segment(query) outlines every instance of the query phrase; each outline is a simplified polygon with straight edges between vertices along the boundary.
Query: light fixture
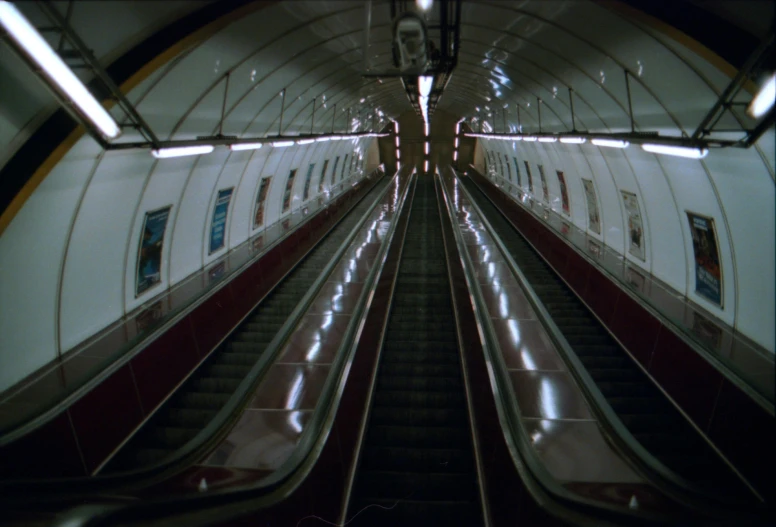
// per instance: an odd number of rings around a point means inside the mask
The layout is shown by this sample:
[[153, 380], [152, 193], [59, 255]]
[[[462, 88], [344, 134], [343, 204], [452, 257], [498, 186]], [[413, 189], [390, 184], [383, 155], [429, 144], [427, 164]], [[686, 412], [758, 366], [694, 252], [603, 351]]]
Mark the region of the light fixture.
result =
[[515, 141], [522, 141], [524, 137], [516, 135], [514, 136], [512, 136], [508, 139]]
[[586, 143], [587, 139], [583, 137], [561, 137], [560, 140], [561, 143], [572, 144], [581, 144]]
[[424, 144], [424, 151], [427, 156], [429, 153], [429, 148], [430, 150], [429, 144], [430, 143], [426, 142]]
[[395, 139], [395, 144], [398, 149], [400, 142], [400, 141], [398, 136], [396, 136]]
[[230, 149], [233, 151], [238, 151], [251, 150], [260, 149], [263, 145], [263, 143], [239, 143], [230, 145]]
[[21, 49], [30, 57], [45, 74], [47, 78], [59, 88], [94, 126], [108, 139], [113, 139], [119, 136], [121, 131], [117, 123], [108, 112], [95, 98], [40, 34], [18, 10], [13, 4], [4, 0], [0, 0], [0, 24]]
[[396, 159], [399, 160], [400, 158], [400, 151], [397, 147], [396, 152]]
[[343, 139], [343, 137], [341, 136], [330, 136], [330, 140], [334, 141]]
[[312, 143], [316, 140], [314, 139], [301, 139], [296, 141], [296, 143], [299, 145], [303, 145]]
[[628, 147], [630, 143], [627, 141], [622, 140], [602, 139], [592, 139], [591, 142], [593, 145], [606, 147], [619, 148], [624, 148]]
[[271, 143], [273, 147], [283, 147], [292, 146], [294, 143], [294, 141], [276, 141]]
[[430, 129], [429, 124], [430, 123], [426, 122], [424, 124], [424, 133], [427, 138], [429, 135]]
[[650, 144], [642, 144], [642, 147], [645, 151], [657, 154], [662, 154], [697, 159], [703, 159], [708, 153], [708, 149], [704, 148], [698, 148]]
[[755, 97], [751, 102], [747, 108], [747, 113], [754, 118], [758, 118], [766, 114], [774, 105], [776, 98], [776, 73], [774, 73], [765, 83], [760, 89]]
[[175, 147], [155, 149], [152, 150], [152, 155], [157, 159], [178, 157], [208, 154], [214, 151], [214, 145], [199, 145], [197, 146], [193, 146]]
[[547, 143], [556, 142], [557, 140], [557, 138], [553, 137], [539, 137], [538, 140], [540, 142]]
[[453, 156], [453, 160], [456, 161], [457, 161], [458, 155], [458, 150], [454, 150]]
[[525, 141], [533, 142], [537, 141], [537, 137], [533, 136], [526, 136], [522, 138]]
[[394, 121], [394, 131], [397, 136], [399, 133], [399, 123], [396, 121]]
[[432, 0], [416, 0], [416, 4], [419, 9], [423, 11], [427, 11], [431, 8], [432, 4]]
[[459, 138], [457, 137], [455, 137], [454, 143], [454, 147], [456, 150], [459, 146]]
[[318, 137], [314, 140], [317, 142], [321, 142], [330, 141], [331, 138], [327, 136], [323, 137]]
[[428, 172], [429, 166], [429, 162], [430, 161], [426, 160], [424, 162], [424, 172]]
[[418, 86], [420, 95], [424, 97], [428, 97], [430, 93], [433, 83], [434, 76], [420, 76], [418, 79]]

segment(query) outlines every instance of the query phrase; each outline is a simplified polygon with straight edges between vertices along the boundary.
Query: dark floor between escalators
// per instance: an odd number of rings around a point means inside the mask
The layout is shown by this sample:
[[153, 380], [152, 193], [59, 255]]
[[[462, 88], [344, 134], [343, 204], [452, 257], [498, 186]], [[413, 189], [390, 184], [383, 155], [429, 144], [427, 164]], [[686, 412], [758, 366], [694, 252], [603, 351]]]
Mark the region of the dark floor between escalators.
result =
[[399, 273], [379, 365], [372, 405], [347, 517], [353, 526], [398, 525], [459, 525], [474, 526], [483, 524], [475, 463], [445, 257], [438, 206], [432, 176], [420, 176], [418, 180], [399, 269]]
[[752, 497], [741, 481], [651, 381], [612, 337], [598, 320], [511, 225], [471, 178], [464, 177], [462, 181], [522, 271], [565, 338], [616, 414], [639, 443], [664, 465], [704, 491], [728, 497]]
[[237, 389], [291, 313], [356, 224], [367, 211], [380, 191], [392, 180], [384, 176], [361, 200], [261, 303], [230, 336], [191, 376], [132, 438], [103, 469], [102, 474], [129, 471], [158, 463], [178, 450], [208, 425]]

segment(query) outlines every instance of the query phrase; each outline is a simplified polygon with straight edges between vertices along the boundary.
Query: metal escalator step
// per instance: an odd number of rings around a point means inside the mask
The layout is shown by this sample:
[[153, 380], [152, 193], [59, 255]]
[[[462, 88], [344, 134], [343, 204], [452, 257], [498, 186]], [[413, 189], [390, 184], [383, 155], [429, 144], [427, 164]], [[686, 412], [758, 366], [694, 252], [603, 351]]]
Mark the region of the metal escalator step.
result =
[[[414, 500], [411, 492], [403, 500], [369, 498], [355, 499], [351, 509], [353, 513], [348, 516], [348, 527], [388, 527], [421, 525], [425, 527], [436, 527], [457, 525], [466, 526], [481, 525], [483, 521], [478, 504], [471, 501], [441, 501], [437, 500], [421, 501]], [[355, 516], [356, 510], [359, 514]]]
[[457, 358], [458, 356], [458, 350], [457, 343], [453, 340], [444, 340], [434, 341], [426, 340], [422, 341], [418, 340], [401, 340], [391, 338], [391, 335], [387, 335], [384, 350], [387, 352], [431, 352], [435, 353], [439, 352], [448, 354]]
[[257, 353], [253, 352], [249, 353], [236, 352], [224, 350], [218, 356], [218, 362], [224, 364], [248, 366], [253, 366], [261, 356], [261, 353]]
[[608, 368], [604, 369], [598, 368], [586, 368], [591, 377], [597, 382], [615, 381], [616, 382], [635, 382], [642, 381], [644, 377], [640, 371], [631, 368], [625, 369], [620, 369]]
[[382, 447], [372, 446], [364, 450], [362, 461], [363, 467], [368, 470], [403, 470], [417, 472], [468, 472], [474, 470], [474, 463], [470, 452], [464, 449], [416, 448], [408, 448]]
[[187, 408], [214, 409], [218, 410], [224, 406], [231, 396], [227, 394], [218, 394], [188, 391], [175, 396], [177, 406], [182, 406]]
[[433, 335], [435, 342], [451, 345], [457, 345], [457, 333], [453, 330], [445, 330], [439, 329], [433, 330], [412, 330], [408, 328], [404, 328], [400, 330], [395, 327], [387, 333], [387, 337], [393, 341], [418, 342], [424, 341], [429, 335]]
[[600, 357], [611, 356], [622, 357], [622, 352], [615, 344], [607, 345], [591, 345], [577, 344], [573, 346], [573, 350], [583, 361], [585, 357]]
[[418, 448], [441, 448], [456, 449], [467, 448], [470, 441], [468, 429], [464, 427], [454, 427], [404, 426], [377, 425], [370, 427], [374, 432], [367, 440], [367, 446], [401, 447]]
[[628, 396], [639, 398], [651, 397], [655, 395], [655, 388], [646, 383], [633, 383], [625, 381], [604, 381], [596, 383], [599, 389], [609, 401], [611, 405], [613, 400], [616, 403], [618, 398]]
[[382, 371], [377, 380], [377, 388], [391, 390], [448, 391], [452, 390], [463, 389], [463, 385], [460, 376], [450, 377], [421, 377], [391, 376], [385, 375]]
[[382, 498], [401, 499], [410, 494], [413, 499], [421, 500], [436, 499], [442, 496], [451, 501], [460, 500], [465, 500], [473, 495], [477, 495], [475, 475], [468, 473], [433, 473], [411, 472], [375, 471], [365, 471], [360, 474], [359, 486], [360, 492], [363, 496], [378, 496]]
[[465, 403], [465, 399], [463, 394], [459, 392], [436, 392], [392, 390], [380, 390], [374, 392], [374, 403], [375, 407], [381, 406], [394, 408], [398, 407], [415, 408], [453, 408], [462, 407]]
[[146, 435], [146, 439], [153, 442], [153, 446], [161, 446], [169, 448], [178, 448], [183, 445], [199, 433], [200, 428], [190, 428], [167, 426], [157, 426]]
[[272, 341], [272, 340], [277, 334], [279, 328], [268, 327], [260, 331], [244, 330], [238, 330], [234, 336], [233, 335], [234, 342], [253, 342], [260, 343], [265, 345]]
[[467, 426], [468, 424], [466, 412], [464, 408], [424, 408], [376, 406], [372, 410], [369, 418], [371, 424], [382, 425], [433, 426]]
[[233, 353], [248, 354], [253, 354], [260, 355], [264, 350], [266, 346], [265, 344], [249, 341], [244, 342], [230, 341], [225, 346], [226, 350]]
[[136, 466], [146, 466], [155, 465], [174, 453], [174, 449], [150, 448], [142, 448], [133, 453], [132, 460]]
[[612, 344], [615, 341], [607, 334], [588, 335], [586, 334], [573, 334], [569, 335], [563, 334], [573, 349], [576, 345], [589, 346], [604, 346]]
[[231, 378], [209, 377], [200, 377], [195, 379], [192, 379], [191, 388], [198, 392], [211, 393], [218, 393], [233, 394], [243, 379]]
[[441, 363], [454, 364], [458, 364], [458, 356], [453, 354], [452, 350], [448, 351], [433, 351], [409, 349], [405, 351], [384, 350], [382, 356], [385, 363], [403, 363], [426, 364], [436, 364]]
[[380, 366], [379, 375], [426, 376], [434, 376], [453, 377], [461, 374], [459, 364], [445, 364], [387, 363]]
[[174, 426], [189, 428], [204, 427], [216, 416], [218, 410], [207, 409], [180, 408], [172, 407], [165, 410], [165, 414], [164, 421]]
[[651, 394], [648, 396], [637, 396], [634, 389], [632, 394], [613, 397], [607, 397], [607, 401], [618, 415], [623, 413], [627, 414], [640, 413], [656, 413], [654, 410], [662, 408], [664, 403], [657, 397]]
[[221, 364], [213, 364], [211, 365], [206, 365], [202, 375], [224, 378], [243, 379], [251, 369], [243, 365]]
[[586, 368], [599, 369], [625, 369], [633, 367], [632, 361], [628, 357], [604, 355], [600, 356], [590, 355], [584, 358], [583, 362]]

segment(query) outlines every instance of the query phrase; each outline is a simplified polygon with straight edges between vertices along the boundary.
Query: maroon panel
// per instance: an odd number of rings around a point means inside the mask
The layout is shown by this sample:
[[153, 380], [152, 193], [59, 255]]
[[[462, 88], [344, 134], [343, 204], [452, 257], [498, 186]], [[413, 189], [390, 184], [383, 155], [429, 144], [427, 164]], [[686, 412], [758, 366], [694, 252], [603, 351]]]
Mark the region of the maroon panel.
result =
[[707, 430], [723, 378], [722, 374], [700, 356], [674, 333], [661, 326], [657, 343], [649, 370], [652, 375], [661, 386], [684, 410], [702, 430]]
[[771, 497], [776, 495], [776, 479], [772, 476], [776, 470], [776, 419], [758, 405], [745, 393], [724, 378], [709, 431], [709, 437], [764, 496]]
[[142, 421], [143, 415], [133, 379], [130, 365], [126, 364], [75, 403], [70, 410], [73, 424], [88, 470], [92, 473], [107, 457], [132, 431]]
[[618, 297], [621, 293], [619, 288], [599, 271], [591, 267], [588, 279], [588, 285], [583, 296], [584, 299], [605, 324], [609, 324], [617, 303]]
[[627, 294], [621, 293], [617, 304], [617, 308], [611, 322], [610, 329], [624, 345], [644, 367], [649, 367], [661, 325], [659, 321], [645, 310]]
[[568, 283], [577, 294], [583, 295], [586, 288], [591, 266], [587, 261], [572, 250], [568, 254], [568, 264], [564, 273], [564, 277]]
[[235, 310], [230, 288], [228, 286], [222, 288], [201, 304], [188, 315], [193, 323], [197, 345], [201, 353], [208, 353], [232, 328], [236, 321]]
[[131, 364], [143, 409], [147, 415], [177, 386], [196, 365], [200, 360], [188, 316], [181, 319], [131, 360]]
[[248, 313], [263, 294], [263, 285], [259, 278], [260, 269], [260, 263], [257, 261], [248, 268], [243, 271], [240, 275], [234, 278], [230, 285], [234, 294], [234, 306], [237, 316], [241, 317]]
[[57, 477], [73, 477], [87, 475], [85, 470], [68, 416], [65, 412], [18, 440], [10, 444], [0, 448], [0, 472], [4, 478]]

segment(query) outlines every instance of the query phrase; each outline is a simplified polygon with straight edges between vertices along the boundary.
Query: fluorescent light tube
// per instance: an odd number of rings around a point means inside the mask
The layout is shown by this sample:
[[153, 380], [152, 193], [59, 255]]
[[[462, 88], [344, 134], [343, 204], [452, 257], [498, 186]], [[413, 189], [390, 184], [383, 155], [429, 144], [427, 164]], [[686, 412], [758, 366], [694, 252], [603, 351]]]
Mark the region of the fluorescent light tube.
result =
[[766, 114], [774, 105], [776, 98], [776, 73], [770, 77], [760, 89], [754, 99], [752, 100], [747, 109], [747, 113], [754, 118], [758, 118]]
[[538, 140], [540, 142], [548, 143], [557, 141], [557, 138], [553, 137], [539, 137]]
[[522, 138], [525, 141], [533, 142], [537, 141], [537, 137], [533, 136], [526, 136]]
[[426, 160], [424, 162], [424, 171], [427, 172], [429, 168], [429, 162], [430, 161]]
[[427, 142], [425, 142], [424, 147], [424, 151], [427, 156], [429, 153], [429, 148], [430, 150], [429, 143]]
[[418, 79], [418, 84], [419, 92], [422, 97], [428, 97], [432, 88], [433, 82], [433, 76], [420, 76]]
[[330, 141], [330, 137], [319, 137], [314, 140], [317, 142], [321, 142]]
[[591, 142], [593, 145], [606, 147], [619, 148], [624, 148], [628, 147], [630, 143], [627, 141], [620, 140], [600, 139], [592, 139]]
[[208, 154], [214, 151], [214, 145], [199, 145], [195, 146], [173, 147], [156, 149], [152, 150], [152, 155], [157, 159]]
[[294, 143], [294, 141], [276, 141], [271, 143], [273, 147], [283, 147], [292, 146]]
[[330, 136], [330, 140], [334, 141], [343, 139], [343, 137], [341, 136]]
[[432, 0], [416, 0], [416, 4], [419, 9], [423, 11], [427, 11], [431, 8], [432, 4]]
[[511, 136], [510, 139], [514, 141], [519, 141], [523, 140], [523, 137], [521, 136]]
[[251, 150], [260, 149], [263, 145], [263, 143], [240, 143], [238, 144], [234, 144], [230, 145], [230, 150], [235, 151]]
[[301, 139], [296, 141], [296, 143], [299, 145], [303, 145], [312, 143], [316, 140], [314, 139]]
[[642, 147], [645, 151], [657, 154], [662, 154], [697, 159], [703, 159], [708, 153], [708, 149], [664, 145], [650, 144], [643, 144]]
[[121, 131], [117, 123], [108, 112], [95, 98], [39, 33], [17, 9], [14, 5], [4, 0], [0, 0], [0, 24], [17, 44], [43, 71], [50, 80], [58, 87], [107, 139], [113, 139], [119, 136]]
[[585, 143], [587, 139], [583, 137], [561, 137], [560, 140], [561, 143], [572, 144], [581, 144]]

